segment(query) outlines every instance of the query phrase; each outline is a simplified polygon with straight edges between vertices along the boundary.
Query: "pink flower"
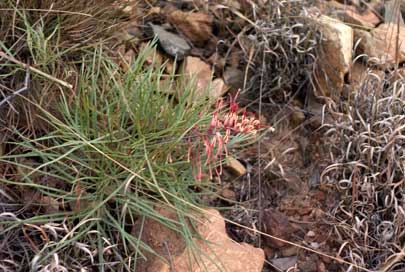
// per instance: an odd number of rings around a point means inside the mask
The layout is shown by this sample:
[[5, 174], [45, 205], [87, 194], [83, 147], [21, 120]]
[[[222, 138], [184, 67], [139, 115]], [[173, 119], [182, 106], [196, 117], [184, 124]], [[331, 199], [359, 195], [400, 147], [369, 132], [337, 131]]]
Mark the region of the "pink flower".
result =
[[[227, 144], [233, 135], [241, 134], [239, 133], [255, 136], [258, 130], [263, 127], [253, 113], [247, 112], [246, 108], [243, 109], [241, 113], [239, 113], [239, 106], [236, 100], [239, 94], [239, 90], [234, 97], [230, 96], [228, 108], [226, 112], [221, 114], [221, 110], [223, 110], [223, 101], [221, 98], [218, 102], [209, 125], [204, 134], [200, 132], [205, 128], [196, 128], [192, 131], [196, 134], [187, 140], [188, 148], [188, 154], [187, 159], [192, 161], [192, 166], [194, 170], [196, 180], [201, 181], [203, 177], [201, 159], [201, 152], [200, 148], [202, 142], [204, 146], [204, 154], [206, 158], [204, 165], [208, 167], [210, 179], [212, 176], [212, 169], [213, 165], [218, 176], [222, 175], [222, 163], [223, 155], [228, 156]], [[196, 147], [196, 151], [193, 152], [193, 146]], [[217, 168], [216, 166], [219, 161], [219, 165]]]

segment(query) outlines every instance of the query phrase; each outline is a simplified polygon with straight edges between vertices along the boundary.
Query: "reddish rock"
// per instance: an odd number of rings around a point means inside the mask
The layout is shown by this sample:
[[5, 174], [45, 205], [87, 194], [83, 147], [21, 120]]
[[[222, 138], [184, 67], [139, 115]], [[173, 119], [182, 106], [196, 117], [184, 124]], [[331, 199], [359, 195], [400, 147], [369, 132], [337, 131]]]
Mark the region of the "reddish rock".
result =
[[[197, 88], [195, 95], [199, 98], [205, 97], [208, 93], [208, 89], [211, 83], [212, 77], [212, 71], [209, 65], [200, 59], [196, 57], [187, 57], [183, 62], [181, 70], [184, 74], [186, 80], [194, 80]], [[183, 95], [182, 93], [178, 95]]]
[[334, 98], [338, 98], [343, 90], [345, 76], [349, 71], [352, 61], [353, 35], [353, 29], [340, 21], [326, 16], [322, 16], [316, 19], [316, 24], [319, 25], [319, 29], [322, 34], [324, 39], [321, 44], [321, 48], [318, 66], [314, 73], [316, 86], [316, 95]]
[[[292, 233], [293, 235], [292, 227], [287, 216], [285, 214], [278, 211], [274, 209], [268, 209], [264, 211], [263, 218], [263, 231], [272, 236], [285, 240], [290, 240]], [[286, 245], [284, 242], [265, 236], [264, 239], [271, 246], [276, 248], [280, 248]]]
[[372, 10], [368, 9], [363, 12], [359, 12], [355, 7], [344, 4], [335, 1], [331, 1], [327, 4], [334, 9], [337, 9], [336, 14], [342, 21], [348, 24], [353, 27], [358, 27], [362, 28], [371, 29], [380, 23], [380, 19]]
[[370, 32], [359, 30], [355, 30], [355, 41], [360, 40], [359, 47], [360, 52], [368, 56], [370, 62], [380, 65], [384, 67], [396, 64], [398, 60], [399, 63], [405, 62], [405, 27], [401, 26], [399, 27], [393, 24], [382, 24]]
[[207, 41], [212, 38], [212, 32], [213, 18], [208, 14], [201, 12], [185, 12], [178, 10], [174, 10], [167, 16], [167, 20], [174, 26], [178, 29], [195, 45], [200, 47], [204, 46]]
[[[181, 272], [196, 271], [194, 272], [211, 271], [218, 271], [218, 265], [223, 271], [246, 272], [261, 272], [263, 268], [264, 258], [264, 254], [263, 250], [244, 243], [240, 244], [233, 241], [227, 236], [225, 228], [225, 222], [217, 210], [206, 210], [204, 215], [196, 215], [196, 227], [202, 239], [194, 239], [194, 247], [188, 246], [180, 234], [150, 219], [146, 219], [143, 225], [142, 241], [146, 243], [164, 259], [147, 252], [142, 253], [147, 256], [148, 260], [140, 263], [139, 271], [152, 272], [168, 272], [172, 271]], [[163, 216], [174, 220], [178, 220], [176, 211], [161, 207], [155, 210]], [[138, 236], [141, 228], [141, 224], [134, 226], [133, 235]], [[187, 258], [195, 249], [199, 250], [198, 254], [199, 258]]]

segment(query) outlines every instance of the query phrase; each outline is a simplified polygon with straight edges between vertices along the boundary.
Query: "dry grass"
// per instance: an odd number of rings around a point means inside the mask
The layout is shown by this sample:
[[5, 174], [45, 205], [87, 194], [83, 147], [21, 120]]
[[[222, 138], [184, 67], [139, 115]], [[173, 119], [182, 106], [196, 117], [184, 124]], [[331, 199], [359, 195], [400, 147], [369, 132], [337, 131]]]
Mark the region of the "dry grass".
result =
[[[29, 65], [31, 72], [29, 83], [29, 90], [25, 93], [32, 100], [53, 113], [57, 114], [53, 106], [59, 98], [65, 87], [53, 82], [61, 79], [74, 83], [78, 77], [77, 65], [83, 61], [82, 56], [112, 37], [114, 32], [125, 19], [122, 8], [116, 6], [115, 1], [110, 0], [96, 1], [77, 0], [73, 1], [39, 1], [24, 0], [20, 1], [1, 1], [0, 6], [1, 13], [0, 24], [0, 51], [9, 58], [0, 57], [2, 74], [0, 78], [1, 96], [6, 97], [23, 86], [27, 70], [25, 65]], [[37, 109], [23, 102], [18, 96], [11, 103], [7, 103], [7, 107], [0, 107], [0, 123], [8, 126], [15, 125], [26, 128], [27, 132], [32, 133], [40, 128], [46, 132], [46, 126], [36, 117], [38, 113]]]
[[[343, 110], [347, 113], [337, 123], [327, 125], [331, 128], [326, 132], [333, 146], [332, 151], [334, 155], [333, 163], [325, 169], [322, 175], [323, 182], [335, 184], [341, 193], [341, 202], [332, 213], [336, 219], [335, 226], [335, 231], [342, 245], [340, 250], [343, 257], [352, 262], [371, 269], [387, 269], [391, 271], [403, 271], [405, 263], [399, 260], [395, 263], [389, 264], [394, 257], [403, 254], [403, 245], [405, 229], [405, 204], [404, 200], [405, 188], [405, 77], [395, 79], [395, 70], [385, 78], [378, 78], [370, 71], [362, 84], [363, 88], [354, 94], [351, 102], [342, 103]], [[375, 91], [370, 93], [370, 88]]]
[[[281, 103], [291, 102], [292, 99], [302, 96], [308, 89], [312, 88], [311, 83], [311, 78], [313, 69], [316, 59], [316, 50], [320, 37], [315, 28], [305, 21], [309, 9], [313, 3], [310, 1], [271, 1], [255, 23], [256, 27], [254, 33], [249, 35], [254, 38], [255, 49], [251, 61], [251, 73], [245, 91], [256, 103], [261, 87], [263, 94], [263, 102], [268, 102], [277, 105]], [[261, 85], [256, 83], [261, 81]]]

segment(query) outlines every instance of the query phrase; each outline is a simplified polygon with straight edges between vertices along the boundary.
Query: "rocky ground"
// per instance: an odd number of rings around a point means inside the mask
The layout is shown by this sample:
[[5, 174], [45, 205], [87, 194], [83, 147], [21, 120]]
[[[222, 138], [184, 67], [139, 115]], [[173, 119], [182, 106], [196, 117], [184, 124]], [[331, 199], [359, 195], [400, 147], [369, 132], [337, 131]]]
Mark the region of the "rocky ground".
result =
[[[297, 3], [286, 1], [259, 1], [255, 3], [247, 1], [179, 1], [175, 2], [157, 1], [142, 24], [133, 25], [128, 32], [142, 45], [148, 32], [149, 38], [156, 37], [160, 46], [157, 56], [163, 62], [167, 61], [170, 74], [173, 59], [182, 60], [179, 68], [187, 75], [193, 75], [202, 91], [208, 84], [213, 73], [212, 91], [206, 95], [216, 98], [238, 89], [242, 89], [240, 100], [276, 130], [265, 136], [260, 142], [241, 150], [234, 150], [226, 168], [218, 198], [206, 200], [212, 205], [225, 208], [221, 213], [227, 219], [249, 228], [244, 228], [234, 224], [227, 224], [227, 233], [233, 239], [263, 248], [266, 258], [265, 271], [328, 271], [380, 269], [387, 271], [401, 271], [405, 266], [400, 257], [392, 261], [394, 256], [403, 256], [400, 242], [404, 217], [403, 186], [404, 165], [397, 161], [403, 159], [404, 112], [400, 109], [390, 117], [397, 120], [396, 132], [399, 138], [391, 145], [387, 141], [378, 146], [358, 140], [358, 136], [370, 129], [375, 137], [388, 133], [382, 128], [374, 128], [378, 113], [370, 119], [369, 112], [360, 110], [358, 103], [373, 95], [374, 103], [383, 102], [384, 92], [396, 91], [403, 107], [404, 92], [399, 88], [404, 88], [405, 34], [399, 3], [392, 1], [301, 1]], [[385, 185], [370, 184], [373, 175], [384, 175], [369, 169], [388, 162], [374, 161], [372, 153], [367, 162], [351, 153], [387, 147], [393, 147], [391, 160], [398, 168], [389, 174], [397, 189], [394, 201], [390, 197]], [[395, 215], [390, 214], [392, 210], [381, 211], [383, 197], [378, 194], [384, 195], [397, 204]], [[388, 241], [378, 241], [384, 224], [390, 225]], [[349, 122], [354, 122], [349, 130], [356, 130], [357, 135], [350, 138], [342, 127]], [[371, 200], [368, 186], [372, 186], [378, 200]], [[258, 271], [256, 267], [241, 270], [232, 267], [232, 271]], [[354, 165], [344, 170], [334, 168], [351, 163]], [[402, 87], [388, 86], [394, 82]], [[133, 54], [131, 49], [122, 54]], [[131, 12], [140, 12], [136, 7]]]
[[[216, 99], [235, 95], [240, 90], [238, 101], [259, 117], [266, 132], [260, 140], [251, 145], [230, 151], [222, 176], [215, 179], [221, 185], [215, 197], [206, 197], [204, 205], [218, 208], [222, 217], [214, 209], [207, 209], [207, 218], [200, 218], [198, 229], [203, 238], [220, 245], [208, 249], [201, 243], [200, 249], [206, 260], [218, 258], [225, 271], [404, 271], [405, 195], [405, 29], [403, 18], [405, 3], [378, 0], [356, 1], [238, 1], [234, 0], [192, 1], [138, 1], [125, 9], [132, 19], [117, 38], [127, 41], [111, 51], [125, 58], [120, 64], [125, 70], [139, 50], [155, 39], [158, 45], [153, 57], [146, 61], [151, 65], [165, 65], [164, 75], [179, 74], [190, 80], [195, 80], [200, 95], [195, 99]], [[167, 261], [151, 256], [148, 262], [142, 263], [139, 271], [187, 271], [191, 268], [185, 260], [190, 254], [190, 247], [175, 233], [148, 219], [144, 224], [133, 226], [132, 233], [138, 233], [142, 227], [145, 231], [143, 239]], [[173, 82], [161, 81], [170, 94], [179, 95]], [[195, 259], [193, 271], [205, 271]], [[170, 218], [171, 213], [163, 209], [158, 212]], [[208, 271], [216, 271], [217, 267], [208, 266]]]

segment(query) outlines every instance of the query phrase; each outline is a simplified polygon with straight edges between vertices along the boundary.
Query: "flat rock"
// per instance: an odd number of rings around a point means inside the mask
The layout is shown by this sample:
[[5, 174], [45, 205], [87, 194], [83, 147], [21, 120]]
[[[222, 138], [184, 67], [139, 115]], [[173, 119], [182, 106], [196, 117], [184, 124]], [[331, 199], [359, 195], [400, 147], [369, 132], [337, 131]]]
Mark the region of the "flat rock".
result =
[[184, 12], [180, 10], [173, 10], [167, 17], [168, 22], [170, 23], [178, 29], [195, 45], [201, 47], [211, 38], [212, 34], [213, 18], [209, 14], [202, 12]]
[[283, 271], [287, 271], [289, 268], [294, 267], [298, 260], [298, 257], [296, 256], [292, 256], [290, 257], [279, 258], [273, 259], [271, 260], [272, 264], [279, 269]]
[[353, 6], [348, 5], [340, 3], [336, 1], [331, 1], [327, 3], [330, 7], [336, 9], [336, 13], [337, 17], [343, 21], [344, 23], [348, 24], [353, 27], [358, 27], [362, 28], [371, 29], [380, 23], [380, 19], [372, 10], [368, 9], [362, 12], [358, 12], [358, 10]]
[[352, 60], [352, 52], [354, 36], [353, 29], [342, 22], [338, 20], [323, 15], [314, 20], [323, 36], [319, 59], [318, 66], [315, 72], [316, 96], [337, 97], [339, 96], [343, 89], [345, 76], [349, 71]]
[[170, 55], [180, 60], [184, 59], [184, 57], [188, 55], [191, 49], [190, 45], [188, 44], [186, 40], [179, 36], [166, 30], [162, 27], [154, 24], [149, 24], [154, 34], [158, 39], [159, 43], [165, 52]]
[[[163, 259], [151, 254], [147, 252], [143, 252], [149, 260], [140, 263], [139, 271], [152, 272], [168, 272], [172, 271], [181, 272], [196, 271], [194, 272], [213, 271], [254, 272], [262, 272], [264, 261], [264, 254], [263, 250], [244, 243], [239, 244], [231, 240], [226, 233], [225, 224], [224, 220], [217, 210], [210, 209], [205, 211], [205, 215], [194, 215], [198, 218], [196, 227], [201, 237], [205, 242], [200, 239], [193, 238], [195, 249], [200, 251], [197, 258], [188, 258], [192, 252], [191, 246], [188, 246], [179, 233], [168, 228], [150, 219], [146, 219], [143, 226], [142, 240], [152, 247]], [[176, 211], [161, 207], [156, 209], [161, 215], [174, 220], [178, 220]], [[133, 234], [138, 236], [141, 226], [135, 226], [133, 230]]]
[[375, 13], [370, 10], [368, 10], [362, 13], [358, 13], [353, 9], [349, 9], [347, 10], [342, 12], [341, 14], [344, 21], [345, 22], [349, 24], [353, 27], [359, 27], [368, 29], [372, 29], [373, 28], [380, 23], [380, 19], [379, 18]]
[[[360, 40], [359, 47], [360, 52], [368, 56], [370, 62], [379, 66], [384, 67], [395, 65], [397, 61], [401, 63], [405, 61], [405, 27], [401, 26], [399, 27], [393, 24], [382, 24], [370, 32], [359, 30], [355, 30], [355, 40]], [[398, 43], [396, 42], [398, 37]]]

